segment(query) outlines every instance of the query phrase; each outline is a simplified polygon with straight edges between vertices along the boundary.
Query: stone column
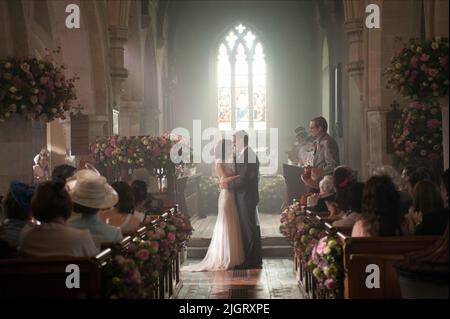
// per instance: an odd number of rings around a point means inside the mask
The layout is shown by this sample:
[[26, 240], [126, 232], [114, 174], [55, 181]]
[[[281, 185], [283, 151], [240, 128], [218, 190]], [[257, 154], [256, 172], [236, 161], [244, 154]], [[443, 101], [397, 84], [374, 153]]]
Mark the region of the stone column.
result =
[[345, 163], [358, 172], [358, 176], [363, 177], [367, 168], [364, 166], [366, 154], [366, 135], [364, 107], [363, 101], [364, 91], [364, 69], [363, 40], [363, 19], [359, 17], [353, 17], [345, 21], [345, 28], [349, 45], [349, 61], [346, 68], [351, 80], [349, 82], [349, 101], [347, 119], [348, 126], [345, 129], [344, 138], [347, 144], [345, 157], [349, 161]]
[[110, 48], [111, 77], [112, 81], [113, 97], [113, 106], [116, 108], [120, 108], [121, 99], [122, 91], [122, 85], [127, 77], [128, 76], [128, 72], [124, 66], [124, 47], [128, 37], [128, 27], [119, 25], [113, 25], [109, 26]]
[[120, 106], [119, 125], [119, 135], [126, 136], [139, 136], [141, 132], [140, 131], [140, 124], [141, 118], [143, 114], [143, 105], [142, 101], [122, 101]]

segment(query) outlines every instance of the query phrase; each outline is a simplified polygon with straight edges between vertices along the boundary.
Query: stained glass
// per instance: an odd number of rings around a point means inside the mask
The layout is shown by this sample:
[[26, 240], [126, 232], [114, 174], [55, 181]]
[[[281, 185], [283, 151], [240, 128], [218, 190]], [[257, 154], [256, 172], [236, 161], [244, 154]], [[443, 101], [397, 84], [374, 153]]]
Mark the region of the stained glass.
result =
[[[217, 71], [218, 115], [219, 130], [243, 129], [246, 130], [252, 128], [259, 130], [266, 130], [266, 66], [264, 53], [262, 44], [258, 40], [257, 36], [245, 26], [241, 24], [228, 32], [223, 41], [219, 47]], [[250, 82], [253, 86], [251, 95], [249, 86]], [[249, 81], [251, 76], [252, 82]]]

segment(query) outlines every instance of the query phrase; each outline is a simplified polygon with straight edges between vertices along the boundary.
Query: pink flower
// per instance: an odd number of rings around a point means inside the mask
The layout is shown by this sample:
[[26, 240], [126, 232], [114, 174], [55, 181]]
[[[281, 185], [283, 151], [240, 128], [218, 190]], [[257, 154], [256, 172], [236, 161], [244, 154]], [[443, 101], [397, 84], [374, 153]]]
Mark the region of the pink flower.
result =
[[20, 66], [20, 67], [24, 72], [28, 73], [30, 69], [30, 65], [26, 63], [22, 63]]
[[447, 68], [448, 66], [449, 57], [447, 56], [439, 58], [440, 62], [440, 64], [443, 68]]
[[415, 108], [418, 109], [422, 109], [423, 107], [421, 103], [419, 102], [415, 102], [411, 105]]
[[148, 250], [144, 249], [139, 250], [136, 254], [136, 255], [140, 260], [145, 261], [149, 258], [149, 254]]
[[113, 152], [113, 148], [109, 146], [105, 149], [105, 154], [107, 157], [111, 157]]
[[439, 70], [435, 69], [432, 69], [432, 68], [428, 70], [428, 74], [432, 77], [435, 77], [439, 74]]
[[316, 250], [318, 254], [322, 255], [325, 247], [327, 246], [327, 238], [325, 237], [321, 239], [318, 244]]
[[441, 124], [442, 123], [438, 120], [436, 119], [432, 119], [427, 121], [427, 128], [432, 129], [438, 128]]
[[156, 241], [152, 241], [151, 243], [151, 247], [155, 253], [156, 252], [157, 252], [159, 248], [159, 243]]
[[432, 83], [431, 88], [433, 91], [437, 91], [439, 88], [438, 84], [434, 83]]
[[420, 56], [420, 61], [425, 62], [429, 60], [430, 56], [424, 53]]
[[334, 289], [336, 287], [336, 283], [335, 283], [334, 279], [330, 278], [328, 279], [326, 279], [324, 285], [325, 283], [325, 287], [328, 289]]
[[167, 239], [168, 238], [170, 242], [174, 242], [176, 240], [176, 236], [175, 233], [171, 232], [170, 231], [167, 235]]

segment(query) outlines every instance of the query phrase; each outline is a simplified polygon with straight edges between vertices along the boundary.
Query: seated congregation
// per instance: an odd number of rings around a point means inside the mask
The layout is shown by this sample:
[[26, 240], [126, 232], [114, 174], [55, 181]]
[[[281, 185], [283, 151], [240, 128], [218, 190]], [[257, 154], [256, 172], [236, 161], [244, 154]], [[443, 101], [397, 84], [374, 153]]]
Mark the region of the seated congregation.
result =
[[[54, 168], [52, 180], [39, 183], [35, 186], [13, 181], [1, 205], [4, 218], [0, 228], [0, 275], [3, 287], [0, 291], [1, 296], [24, 297], [28, 296], [82, 298], [173, 298], [176, 286], [180, 284], [179, 272], [180, 252], [192, 230], [188, 218], [177, 211], [177, 207], [162, 209], [156, 212], [152, 205], [153, 197], [147, 190], [147, 183], [136, 179], [130, 186], [124, 182], [116, 182], [111, 185], [96, 170], [76, 168], [66, 165]], [[67, 277], [66, 268], [70, 264], [79, 265], [84, 290], [71, 293], [64, 285]]]
[[[392, 166], [383, 166], [375, 169], [365, 183], [358, 182], [349, 167], [337, 166], [332, 175], [320, 176], [320, 172], [314, 169], [310, 176], [307, 170], [302, 179], [312, 192], [305, 194], [281, 214], [281, 231], [291, 242], [294, 248], [294, 255], [298, 280], [305, 296], [311, 298], [398, 298], [407, 297], [409, 292], [402, 289], [399, 280], [400, 262], [413, 264], [414, 271], [427, 274], [435, 284], [432, 292], [424, 290], [414, 297], [442, 297], [442, 287], [448, 284], [448, 245], [448, 169], [440, 176], [436, 176], [427, 167], [407, 168], [400, 175]], [[424, 260], [408, 262], [417, 251], [430, 250], [433, 245], [437, 245], [435, 251], [446, 252], [446, 257], [436, 256], [434, 251]], [[381, 275], [373, 287], [367, 284], [367, 277], [374, 270]], [[378, 269], [372, 270], [367, 268], [370, 265], [376, 265]]]

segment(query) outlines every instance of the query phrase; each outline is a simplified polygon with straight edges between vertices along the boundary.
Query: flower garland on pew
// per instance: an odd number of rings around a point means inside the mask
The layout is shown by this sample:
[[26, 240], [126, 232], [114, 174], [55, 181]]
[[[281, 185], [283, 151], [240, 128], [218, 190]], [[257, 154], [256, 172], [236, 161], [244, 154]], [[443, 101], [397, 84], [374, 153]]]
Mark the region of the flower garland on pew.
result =
[[152, 289], [160, 277], [160, 274], [168, 268], [180, 249], [184, 248], [192, 233], [193, 229], [191, 225], [189, 216], [182, 214], [170, 214], [167, 219], [158, 221], [155, 228], [147, 232], [147, 239], [135, 238], [124, 255], [118, 254], [114, 259], [105, 276], [111, 279], [111, 287], [104, 294], [110, 298], [124, 298], [141, 299], [150, 298]]
[[314, 216], [309, 216], [301, 210], [300, 203], [296, 202], [282, 212], [280, 219], [280, 231], [293, 245], [295, 254], [300, 257], [302, 263], [313, 275], [319, 287], [319, 293], [321, 298], [342, 298], [343, 273], [342, 264], [342, 245], [335, 235], [326, 233], [324, 226], [314, 219]]
[[337, 239], [335, 235], [325, 235], [314, 245], [311, 256], [307, 264], [308, 267], [312, 272], [322, 291], [327, 291], [321, 298], [343, 298], [343, 293], [342, 286], [343, 280], [342, 257], [342, 247], [339, 240]]

